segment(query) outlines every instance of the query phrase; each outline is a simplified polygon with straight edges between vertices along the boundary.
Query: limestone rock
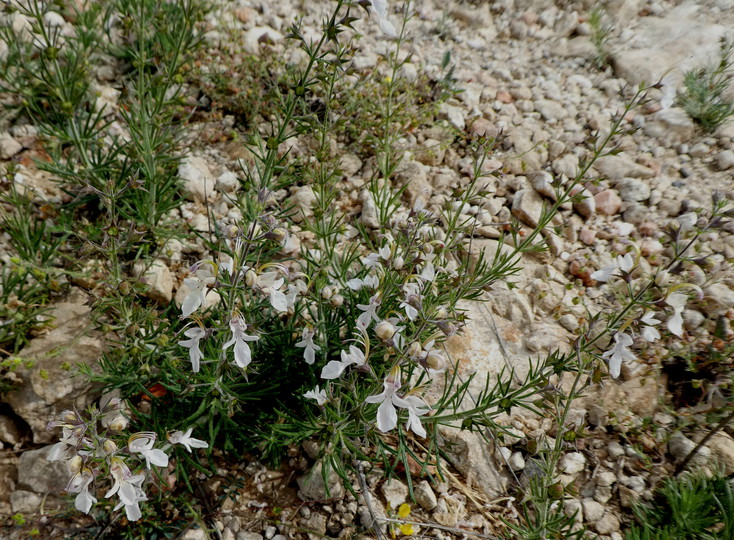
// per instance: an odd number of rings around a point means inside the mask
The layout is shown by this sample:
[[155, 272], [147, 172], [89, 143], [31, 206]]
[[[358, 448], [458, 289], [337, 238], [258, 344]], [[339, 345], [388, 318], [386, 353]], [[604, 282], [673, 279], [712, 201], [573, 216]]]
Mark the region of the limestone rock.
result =
[[318, 461], [306, 475], [297, 478], [297, 482], [299, 487], [299, 496], [303, 501], [316, 500], [320, 501], [330, 498], [340, 499], [344, 494], [344, 489], [343, 484], [337, 473], [333, 469], [329, 469], [327, 477], [328, 485], [324, 483], [324, 479], [322, 471], [323, 461]]
[[480, 489], [490, 498], [496, 497], [506, 492], [508, 479], [498, 468], [489, 445], [479, 435], [466, 431], [461, 431], [450, 428], [439, 428], [444, 438], [447, 458], [464, 476], [468, 484]]
[[171, 302], [173, 294], [173, 279], [172, 274], [164, 260], [157, 259], [148, 264], [142, 261], [138, 261], [134, 266], [134, 274], [143, 279], [147, 287], [145, 294], [148, 297], [162, 305], [166, 305]]
[[53, 319], [52, 329], [49, 333], [34, 339], [22, 350], [18, 356], [32, 363], [31, 367], [21, 366], [16, 372], [22, 383], [18, 389], [8, 393], [5, 400], [15, 413], [28, 423], [32, 431], [34, 443], [55, 442], [59, 434], [45, 429], [49, 421], [55, 420], [63, 410], [72, 409], [84, 410], [95, 398], [95, 388], [86, 377], [72, 377], [70, 369], [77, 363], [84, 363], [96, 370], [98, 360], [103, 352], [103, 342], [92, 331], [91, 309], [86, 303], [86, 295], [76, 288], [66, 300], [53, 306], [50, 315]]
[[209, 166], [205, 160], [197, 156], [189, 155], [182, 160], [178, 169], [178, 174], [183, 182], [182, 189], [182, 193], [187, 200], [194, 201], [205, 201], [213, 193], [214, 185], [214, 179], [211, 173]]

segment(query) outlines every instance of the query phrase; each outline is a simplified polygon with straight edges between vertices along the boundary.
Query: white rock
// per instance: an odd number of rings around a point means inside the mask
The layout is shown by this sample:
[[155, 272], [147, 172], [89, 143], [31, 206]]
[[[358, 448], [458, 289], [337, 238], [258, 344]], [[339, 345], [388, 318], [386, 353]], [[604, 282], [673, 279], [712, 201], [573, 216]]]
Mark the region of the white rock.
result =
[[225, 170], [216, 180], [216, 189], [222, 192], [227, 193], [231, 193], [235, 191], [239, 188], [240, 184], [237, 176], [235, 173], [228, 170]]
[[604, 506], [598, 502], [592, 499], [584, 499], [582, 502], [585, 520], [589, 522], [593, 522], [597, 521], [602, 518], [605, 512]]
[[284, 38], [283, 34], [272, 28], [265, 26], [256, 26], [246, 32], [243, 41], [243, 46], [246, 52], [253, 55], [259, 54], [261, 44], [264, 43], [272, 44], [282, 41]]
[[7, 160], [11, 158], [20, 152], [23, 148], [21, 144], [17, 141], [8, 133], [0, 133], [0, 159]]
[[652, 119], [645, 124], [644, 130], [647, 135], [657, 138], [664, 146], [671, 147], [677, 144], [684, 143], [691, 140], [695, 133], [695, 125], [688, 114], [683, 110], [676, 107], [659, 111], [652, 116]]
[[172, 299], [173, 293], [173, 279], [172, 274], [166, 263], [162, 259], [157, 259], [148, 265], [142, 261], [135, 262], [133, 273], [137, 276], [142, 277], [147, 287], [145, 295], [155, 301], [166, 306]]
[[96, 92], [97, 96], [95, 103], [95, 110], [99, 112], [104, 110], [105, 115], [113, 114], [117, 108], [118, 99], [120, 95], [120, 91], [108, 86], [102, 86], [97, 88]]
[[513, 452], [508, 461], [509, 466], [512, 470], [516, 472], [524, 469], [526, 465], [525, 461], [521, 452]]
[[572, 475], [582, 472], [586, 465], [586, 458], [581, 452], [573, 452], [565, 455], [561, 460], [561, 467], [564, 473]]
[[419, 506], [424, 509], [430, 511], [434, 509], [438, 504], [436, 496], [428, 481], [424, 480], [414, 488], [414, 493], [415, 499]]
[[451, 125], [460, 131], [464, 131], [466, 124], [465, 125], [464, 110], [460, 107], [444, 103], [440, 105], [439, 112], [439, 116], [448, 120]]
[[726, 170], [734, 168], [734, 151], [726, 149], [722, 151], [717, 155], [716, 160], [716, 165], [719, 170]]
[[362, 206], [361, 214], [359, 220], [365, 226], [372, 229], [376, 229], [380, 227], [377, 208], [371, 193], [367, 190], [363, 190], [361, 194]]
[[60, 27], [64, 25], [65, 21], [63, 17], [58, 13], [53, 11], [48, 11], [43, 15], [43, 19], [46, 26], [53, 27]]
[[299, 489], [298, 495], [303, 500], [324, 500], [328, 498], [340, 499], [344, 494], [344, 489], [342, 481], [336, 472], [331, 467], [328, 473], [328, 485], [324, 484], [324, 480], [322, 472], [322, 462], [318, 461], [306, 475], [297, 478]]
[[398, 479], [396, 478], [391, 478], [382, 484], [381, 489], [383, 495], [386, 501], [392, 509], [398, 509], [400, 505], [406, 502], [409, 492], [407, 485]]
[[522, 222], [532, 227], [536, 227], [541, 217], [544, 203], [542, 197], [535, 190], [529, 189], [525, 189], [517, 192], [514, 197], [512, 208], [512, 214]]
[[[668, 442], [668, 452], [679, 462], [686, 458], [689, 454], [697, 445], [692, 441], [679, 432], [675, 432], [670, 438]], [[711, 449], [705, 446], [699, 448], [695, 456], [691, 459], [690, 464], [695, 467], [696, 466], [700, 467], [706, 464], [711, 455]]]
[[183, 180], [182, 193], [187, 200], [196, 201], [204, 201], [214, 192], [214, 181], [208, 165], [205, 160], [197, 156], [189, 155], [183, 159], [179, 166], [178, 173], [179, 177]]

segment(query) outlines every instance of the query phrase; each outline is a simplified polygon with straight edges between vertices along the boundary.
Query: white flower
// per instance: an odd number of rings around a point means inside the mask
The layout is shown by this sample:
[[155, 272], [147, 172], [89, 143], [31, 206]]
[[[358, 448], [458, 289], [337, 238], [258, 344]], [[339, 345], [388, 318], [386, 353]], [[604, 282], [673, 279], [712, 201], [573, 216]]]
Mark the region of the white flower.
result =
[[335, 379], [341, 376], [345, 369], [351, 365], [354, 364], [361, 366], [365, 365], [366, 361], [364, 353], [359, 349], [353, 345], [350, 345], [348, 354], [346, 351], [341, 351], [341, 361], [331, 361], [322, 369], [321, 378], [326, 379]]
[[128, 521], [137, 521], [143, 516], [139, 506], [139, 502], [148, 500], [142, 489], [136, 488], [132, 502], [127, 502], [122, 500], [112, 509], [117, 512], [123, 505], [125, 508], [126, 514]]
[[308, 391], [303, 395], [305, 398], [317, 400], [316, 401], [318, 405], [323, 405], [328, 399], [325, 389], [320, 389], [318, 385], [312, 390]]
[[357, 319], [358, 324], [361, 329], [367, 329], [372, 321], [380, 321], [380, 318], [377, 314], [377, 309], [380, 305], [380, 299], [379, 294], [376, 294], [371, 297], [368, 305], [357, 304], [357, 307], [364, 312]]
[[168, 456], [162, 450], [153, 448], [156, 438], [155, 433], [149, 432], [142, 432], [131, 435], [128, 441], [128, 449], [132, 452], [142, 454], [146, 462], [146, 468], [149, 469], [151, 464], [161, 467], [166, 467], [168, 464]]
[[198, 326], [195, 326], [185, 331], [184, 335], [190, 339], [186, 340], [182, 340], [178, 342], [178, 345], [185, 347], [189, 349], [189, 356], [193, 372], [197, 373], [200, 369], [200, 360], [204, 357], [200, 349], [200, 342], [206, 335], [206, 330]]
[[689, 297], [684, 292], [673, 292], [666, 298], [665, 302], [675, 310], [672, 316], [668, 318], [667, 327], [669, 331], [678, 337], [681, 337], [683, 333], [683, 321], [682, 314]]
[[132, 475], [130, 470], [121, 458], [117, 457], [113, 457], [111, 461], [110, 472], [114, 480], [112, 488], [105, 494], [105, 498], [109, 498], [117, 493], [123, 504], [137, 506], [138, 492], [141, 491], [140, 487], [145, 478], [144, 474]]
[[418, 316], [418, 310], [410, 303], [416, 299], [420, 299], [420, 290], [418, 284], [414, 283], [407, 283], [402, 287], [405, 294], [404, 301], [399, 304], [399, 307], [404, 309], [408, 318], [413, 322]]
[[304, 348], [304, 358], [307, 364], [313, 364], [315, 360], [315, 351], [321, 351], [320, 347], [313, 342], [314, 332], [313, 330], [307, 327], [303, 329], [301, 341], [296, 343], [295, 346]]
[[346, 282], [347, 287], [348, 287], [352, 290], [357, 291], [364, 287], [368, 287], [374, 289], [379, 285], [379, 277], [372, 275], [368, 275], [363, 278], [354, 278]]
[[265, 272], [258, 275], [255, 282], [255, 288], [265, 291], [269, 291], [270, 298], [270, 302], [273, 308], [280, 312], [287, 312], [288, 308], [288, 302], [285, 294], [279, 290], [284, 283], [284, 278], [278, 278], [278, 274], [275, 270], [270, 272]]
[[199, 261], [192, 267], [195, 275], [192, 277], [184, 279], [184, 284], [189, 290], [181, 305], [182, 317], [186, 318], [199, 308], [205, 301], [206, 293], [209, 286], [215, 283], [216, 278], [213, 272], [215, 265], [210, 261]]
[[400, 368], [395, 366], [384, 380], [382, 393], [367, 397], [365, 401], [369, 403], [380, 403], [377, 414], [377, 426], [380, 431], [387, 432], [396, 427], [398, 418], [396, 407], [408, 409], [408, 420], [406, 424], [406, 429], [410, 429], [419, 436], [425, 437], [426, 433], [420, 421], [419, 416], [427, 413], [431, 409], [422, 399], [416, 396], [409, 396], [405, 398], [398, 397], [397, 392], [401, 385], [400, 376]]
[[616, 270], [620, 270], [625, 273], [629, 273], [634, 266], [634, 259], [630, 253], [618, 256], [613, 264], [591, 273], [590, 278], [600, 282], [604, 282], [608, 281]]
[[380, 257], [378, 253], [372, 253], [367, 256], [361, 258], [362, 264], [366, 267], [372, 269], [380, 266]]
[[75, 505], [76, 509], [86, 514], [91, 510], [92, 505], [96, 503], [97, 499], [89, 493], [89, 485], [94, 479], [92, 471], [88, 468], [84, 468], [72, 476], [66, 489], [71, 493], [79, 493], [75, 499]]
[[190, 453], [192, 448], [208, 448], [208, 443], [190, 436], [194, 428], [190, 426], [185, 433], [179, 431], [175, 431], [167, 435], [168, 441], [173, 444], [180, 444], [186, 447], [187, 451]]
[[378, 18], [378, 22], [381, 30], [386, 36], [394, 38], [397, 34], [394, 26], [387, 18], [387, 0], [370, 0], [373, 9]]
[[632, 337], [624, 333], [615, 333], [614, 338], [615, 344], [612, 349], [602, 354], [603, 357], [609, 359], [609, 363], [610, 373], [613, 378], [617, 378], [620, 375], [622, 362], [625, 360], [633, 360], [637, 357], [628, 349], [633, 343]]
[[406, 430], [412, 430], [413, 432], [421, 437], [426, 437], [426, 432], [420, 421], [419, 417], [430, 411], [430, 407], [422, 398], [412, 395], [403, 397], [403, 401], [408, 404], [408, 419], [405, 426]]
[[431, 283], [435, 280], [436, 274], [434, 266], [432, 262], [427, 261], [424, 266], [419, 277], [424, 283]]
[[656, 313], [652, 311], [647, 311], [640, 320], [641, 323], [645, 325], [642, 330], [642, 338], [646, 341], [653, 342], [660, 338], [660, 334], [658, 330], [653, 326], [658, 324], [662, 321], [655, 319]]
[[230, 326], [232, 333], [232, 337], [228, 342], [224, 344], [223, 348], [226, 349], [234, 344], [234, 353], [235, 363], [240, 367], [244, 369], [251, 363], [251, 351], [246, 341], [258, 341], [259, 337], [246, 334], [247, 325], [243, 318], [239, 315], [234, 315], [230, 321]]

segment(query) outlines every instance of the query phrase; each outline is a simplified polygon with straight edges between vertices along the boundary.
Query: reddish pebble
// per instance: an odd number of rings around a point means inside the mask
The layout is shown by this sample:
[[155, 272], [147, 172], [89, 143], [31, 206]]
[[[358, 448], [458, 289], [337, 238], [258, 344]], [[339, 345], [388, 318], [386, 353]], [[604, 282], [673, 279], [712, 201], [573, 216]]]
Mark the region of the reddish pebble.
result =
[[653, 222], [646, 221], [640, 224], [638, 228], [639, 233], [644, 236], [651, 236], [655, 235], [658, 231], [658, 225]]
[[621, 209], [622, 201], [618, 194], [613, 189], [606, 189], [597, 193], [594, 197], [597, 211], [599, 214], [611, 216], [612, 215], [616, 215]]
[[496, 95], [496, 99], [501, 102], [504, 103], [512, 103], [514, 100], [512, 96], [509, 92], [505, 91], [498, 91]]
[[584, 226], [579, 233], [579, 240], [586, 245], [592, 245], [595, 241], [596, 235], [596, 231], [590, 229]]

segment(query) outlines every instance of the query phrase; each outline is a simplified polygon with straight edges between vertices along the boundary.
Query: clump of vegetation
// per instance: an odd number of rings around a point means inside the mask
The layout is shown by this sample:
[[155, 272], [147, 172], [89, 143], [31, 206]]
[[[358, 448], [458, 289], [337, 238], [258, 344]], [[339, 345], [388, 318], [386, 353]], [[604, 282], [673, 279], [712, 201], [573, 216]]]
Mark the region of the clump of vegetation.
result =
[[707, 131], [713, 131], [734, 114], [734, 102], [727, 100], [724, 94], [734, 79], [734, 41], [722, 40], [719, 59], [716, 65], [691, 70], [685, 73], [683, 84], [686, 90], [679, 96], [679, 104], [687, 113]]
[[594, 60], [594, 64], [596, 68], [602, 70], [610, 63], [610, 54], [608, 48], [612, 26], [605, 22], [605, 11], [601, 6], [597, 6], [592, 9], [589, 18], [589, 24], [591, 31], [590, 38], [596, 52]]
[[639, 525], [633, 525], [626, 535], [626, 540], [702, 540], [729, 539], [734, 538], [734, 486], [731, 479], [720, 473], [716, 473], [710, 478], [699, 472], [677, 478], [668, 478], [657, 492], [651, 503], [637, 506], [633, 509]]

